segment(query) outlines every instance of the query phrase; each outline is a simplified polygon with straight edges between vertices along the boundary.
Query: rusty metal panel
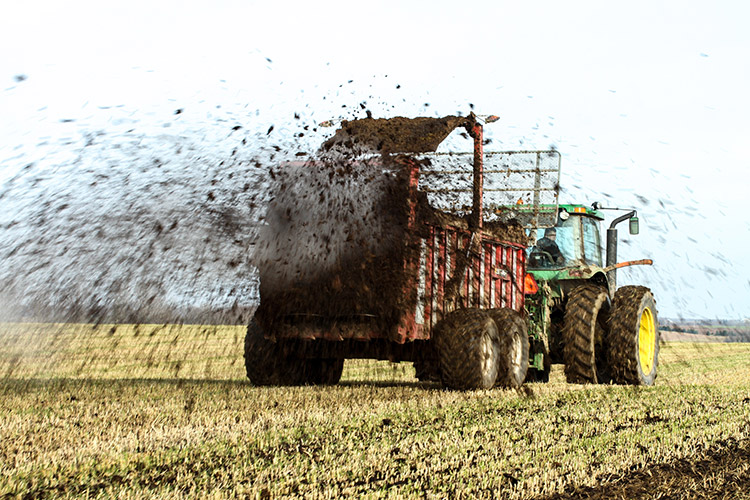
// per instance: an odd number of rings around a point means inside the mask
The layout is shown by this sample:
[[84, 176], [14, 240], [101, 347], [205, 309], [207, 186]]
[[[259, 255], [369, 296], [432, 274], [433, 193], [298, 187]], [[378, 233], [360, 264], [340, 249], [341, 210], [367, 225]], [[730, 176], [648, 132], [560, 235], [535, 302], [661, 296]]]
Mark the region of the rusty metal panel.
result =
[[[473, 238], [468, 230], [451, 227], [429, 226], [421, 238], [416, 239], [417, 250], [413, 259], [404, 263], [410, 276], [406, 280], [404, 293], [416, 293], [416, 303], [401, 312], [401, 318], [390, 339], [400, 343], [431, 337], [433, 329], [443, 317], [455, 307], [503, 308], [523, 309], [523, 281], [525, 252], [521, 246], [489, 239], [485, 239], [469, 253]], [[300, 338], [322, 338], [330, 340], [382, 338], [384, 334], [366, 323], [359, 324], [335, 323], [326, 332], [312, 327], [306, 329], [300, 324], [295, 331], [283, 332], [281, 336], [296, 336]], [[457, 298], [446, 297], [448, 281], [454, 276], [460, 279]], [[467, 254], [470, 259], [466, 266], [460, 263]]]
[[[509, 307], [519, 311], [523, 306], [522, 288], [525, 252], [522, 247], [485, 239], [474, 254], [469, 254], [471, 259], [460, 276], [459, 295], [456, 299], [456, 307], [496, 308]], [[450, 297], [446, 297], [446, 285], [456, 273], [460, 255], [466, 253], [471, 243], [471, 232], [450, 227], [430, 227], [428, 236], [420, 241], [420, 251], [417, 283], [419, 300], [414, 313], [415, 328], [419, 333], [407, 335], [407, 338], [429, 338], [434, 327], [450, 309], [451, 305]]]

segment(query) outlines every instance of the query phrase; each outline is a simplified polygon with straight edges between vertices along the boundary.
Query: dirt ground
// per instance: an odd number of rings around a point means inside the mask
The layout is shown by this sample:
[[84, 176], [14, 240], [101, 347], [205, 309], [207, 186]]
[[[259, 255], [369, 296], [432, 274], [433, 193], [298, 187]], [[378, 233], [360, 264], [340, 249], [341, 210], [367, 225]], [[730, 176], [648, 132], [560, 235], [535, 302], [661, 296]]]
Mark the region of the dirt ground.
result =
[[609, 481], [593, 487], [571, 488], [565, 493], [540, 498], [546, 500], [563, 500], [585, 498], [591, 499], [636, 498], [722, 499], [731, 498], [750, 498], [750, 441], [730, 441], [712, 446], [703, 455], [678, 460], [673, 463], [651, 465], [620, 476], [613, 476]]

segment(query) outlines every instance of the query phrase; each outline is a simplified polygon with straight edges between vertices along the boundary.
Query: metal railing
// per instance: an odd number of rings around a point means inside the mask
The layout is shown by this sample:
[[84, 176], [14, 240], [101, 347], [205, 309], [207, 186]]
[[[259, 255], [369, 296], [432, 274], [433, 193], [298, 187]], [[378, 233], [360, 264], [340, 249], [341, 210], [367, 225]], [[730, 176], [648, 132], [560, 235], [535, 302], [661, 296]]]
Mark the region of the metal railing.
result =
[[[516, 219], [528, 228], [552, 226], [556, 223], [559, 192], [560, 166], [561, 158], [559, 152], [553, 150], [536, 151], [485, 152], [483, 176], [483, 204], [485, 220], [502, 219]], [[421, 162], [419, 189], [427, 194], [430, 204], [436, 209], [459, 214], [470, 213], [472, 205], [473, 153], [426, 153], [418, 156]]]

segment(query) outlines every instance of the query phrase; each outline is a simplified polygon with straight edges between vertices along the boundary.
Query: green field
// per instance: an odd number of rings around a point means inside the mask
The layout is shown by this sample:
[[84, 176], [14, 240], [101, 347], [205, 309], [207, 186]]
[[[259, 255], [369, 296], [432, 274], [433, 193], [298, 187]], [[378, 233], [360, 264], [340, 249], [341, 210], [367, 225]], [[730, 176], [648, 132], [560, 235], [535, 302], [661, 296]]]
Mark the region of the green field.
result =
[[659, 498], [669, 494], [679, 498], [750, 497], [750, 344], [696, 344], [680, 342], [662, 344], [657, 385], [651, 388], [567, 385], [556, 366], [550, 384], [529, 384], [521, 391], [502, 390], [457, 392], [415, 381], [410, 363], [347, 361], [341, 385], [328, 387], [256, 388], [246, 382], [241, 354], [244, 329], [231, 327], [0, 324], [0, 498], [76, 497], [249, 498], [307, 497], [338, 498], [347, 495], [376, 498], [516, 498], [539, 497]]

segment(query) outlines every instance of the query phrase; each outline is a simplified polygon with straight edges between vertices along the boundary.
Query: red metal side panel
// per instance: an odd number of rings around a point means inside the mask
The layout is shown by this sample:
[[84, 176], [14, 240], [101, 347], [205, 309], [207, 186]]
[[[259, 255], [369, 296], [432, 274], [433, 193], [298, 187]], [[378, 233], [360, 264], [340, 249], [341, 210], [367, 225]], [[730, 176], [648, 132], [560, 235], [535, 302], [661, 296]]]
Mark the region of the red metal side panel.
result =
[[482, 245], [482, 263], [484, 266], [484, 271], [482, 274], [482, 283], [483, 287], [482, 294], [482, 307], [488, 309], [492, 308], [492, 282], [494, 281], [492, 278], [492, 244]]
[[429, 239], [423, 242], [423, 244], [426, 249], [424, 271], [425, 280], [424, 297], [424, 330], [431, 331], [432, 305], [433, 297], [432, 278], [433, 274], [432, 270], [433, 264], [433, 256], [435, 249], [432, 243], [434, 242], [434, 228], [431, 228], [430, 232]]
[[505, 279], [504, 271], [507, 266], [507, 254], [506, 249], [502, 247], [498, 247], [497, 249], [499, 256], [497, 268], [498, 270], [500, 290], [498, 298], [498, 307], [509, 307], [510, 305], [507, 299], [509, 297], [508, 290], [509, 281]]
[[513, 278], [515, 271], [516, 264], [515, 253], [512, 248], [507, 248], [506, 252], [508, 256], [507, 271], [511, 279], [508, 280], [508, 301], [510, 309], [515, 309], [517, 304], [516, 297], [513, 288], [514, 283]]
[[493, 245], [489, 250], [490, 258], [490, 278], [489, 303], [489, 307], [492, 308], [496, 307], [498, 302], [497, 299], [498, 288], [497, 283], [497, 279], [495, 279], [496, 271], [497, 254], [496, 250]]
[[[471, 307], [471, 283], [473, 275], [473, 261], [470, 265], [466, 266], [461, 282], [462, 296], [462, 302], [463, 307]], [[469, 237], [463, 234], [459, 236], [461, 242], [460, 247], [456, 249], [463, 254], [466, 252], [466, 248], [470, 243]], [[458, 263], [458, 258], [456, 260]]]
[[525, 298], [524, 291], [524, 285], [526, 270], [526, 252], [522, 249], [516, 249], [515, 253], [516, 255], [515, 261], [516, 265], [516, 278], [514, 282], [515, 284], [514, 290], [516, 298], [516, 310], [521, 311], [524, 309], [524, 302]]
[[[463, 272], [459, 288], [458, 307], [501, 308], [511, 308], [518, 311], [523, 308], [523, 281], [525, 265], [525, 253], [523, 247], [486, 239], [479, 246], [479, 254], [473, 256], [472, 261]], [[413, 314], [414, 328], [405, 334], [407, 339], [422, 338], [429, 338], [434, 327], [444, 315], [449, 304], [445, 300], [446, 285], [457, 270], [458, 255], [464, 254], [471, 243], [470, 233], [453, 228], [430, 227], [429, 236], [422, 240], [418, 268], [418, 277], [416, 281], [418, 289], [418, 304]]]
[[435, 241], [439, 249], [438, 254], [438, 259], [437, 273], [433, 282], [433, 287], [438, 288], [435, 297], [433, 312], [433, 324], [437, 324], [444, 309], [443, 300], [444, 302], [445, 284], [447, 273], [447, 244], [448, 240], [447, 231], [443, 230], [438, 230]]

